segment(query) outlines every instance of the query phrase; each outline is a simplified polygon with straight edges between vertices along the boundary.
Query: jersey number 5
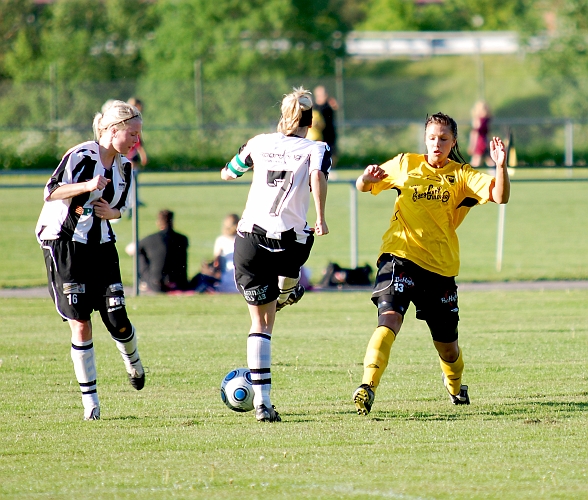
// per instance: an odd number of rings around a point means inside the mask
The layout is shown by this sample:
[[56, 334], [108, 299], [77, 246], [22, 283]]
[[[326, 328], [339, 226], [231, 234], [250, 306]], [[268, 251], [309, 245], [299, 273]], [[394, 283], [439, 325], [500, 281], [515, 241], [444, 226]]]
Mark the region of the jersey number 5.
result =
[[280, 184], [280, 188], [270, 210], [270, 215], [274, 216], [278, 215], [285, 199], [290, 191], [293, 183], [293, 171], [267, 171], [267, 185], [271, 187], [278, 187]]

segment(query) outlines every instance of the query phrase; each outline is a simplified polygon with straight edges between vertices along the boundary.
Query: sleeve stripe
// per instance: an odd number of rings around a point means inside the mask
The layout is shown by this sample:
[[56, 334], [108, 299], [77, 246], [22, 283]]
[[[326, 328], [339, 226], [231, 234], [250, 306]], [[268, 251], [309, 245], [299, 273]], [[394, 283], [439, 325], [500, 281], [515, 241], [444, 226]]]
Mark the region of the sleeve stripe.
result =
[[238, 154], [233, 158], [241, 168], [246, 169], [248, 168], [245, 163], [242, 162]]
[[227, 165], [227, 168], [235, 175], [239, 177], [243, 175], [249, 169], [240, 159], [237, 154]]
[[238, 177], [242, 176], [244, 172], [241, 172], [235, 169], [235, 168], [232, 164], [232, 162], [229, 162], [226, 166], [229, 171], [234, 175]]

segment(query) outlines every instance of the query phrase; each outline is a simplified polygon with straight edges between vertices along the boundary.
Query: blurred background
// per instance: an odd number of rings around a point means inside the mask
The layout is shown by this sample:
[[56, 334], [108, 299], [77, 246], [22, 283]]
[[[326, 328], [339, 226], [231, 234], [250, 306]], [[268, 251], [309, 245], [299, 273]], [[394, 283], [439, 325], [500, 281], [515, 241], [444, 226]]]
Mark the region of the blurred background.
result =
[[[107, 100], [137, 98], [143, 102], [144, 129], [141, 138], [149, 159], [140, 176], [142, 208], [137, 223], [126, 217], [115, 227], [120, 246], [154, 231], [157, 212], [164, 207], [176, 211], [176, 228], [190, 237], [189, 272], [192, 276], [210, 255], [224, 215], [243, 210], [248, 183], [218, 187], [218, 171], [252, 135], [276, 130], [282, 96], [296, 86], [325, 87], [333, 107], [337, 134], [337, 164], [329, 191], [329, 238], [318, 243], [308, 264], [315, 284], [330, 261], [347, 267], [372, 263], [388, 220], [373, 213], [389, 214], [391, 199], [354, 196], [355, 168], [384, 161], [403, 151], [422, 152], [425, 116], [442, 110], [460, 123], [459, 147], [470, 162], [471, 133], [481, 122], [478, 103], [484, 103], [491, 133], [509, 140], [513, 194], [505, 220], [504, 206], [475, 209], [460, 228], [462, 255], [461, 281], [511, 280], [588, 279], [588, 263], [584, 257], [588, 234], [577, 229], [585, 225], [588, 88], [588, 0], [191, 0], [0, 0], [0, 250], [4, 259], [0, 271], [0, 288], [41, 286], [45, 283], [43, 262], [32, 232], [42, 205], [42, 187], [67, 148], [92, 138], [91, 121]], [[126, 284], [133, 280], [132, 258], [122, 255], [121, 266]], [[482, 156], [479, 167], [488, 167]]]
[[144, 130], [142, 138], [150, 158], [146, 170], [203, 170], [222, 166], [246, 140], [257, 133], [275, 130], [281, 96], [300, 84], [311, 90], [322, 84], [334, 101], [338, 141], [338, 168], [355, 167], [386, 160], [401, 151], [422, 151], [423, 124], [427, 114], [442, 111], [454, 117], [460, 125], [460, 145], [465, 154], [475, 102], [486, 101], [492, 116], [490, 133], [514, 138], [519, 166], [547, 167], [587, 165], [586, 114], [588, 107], [588, 0], [577, 0], [219, 0], [0, 0], [0, 171], [55, 168], [57, 159], [72, 145], [92, 138], [91, 121], [106, 100], [138, 97], [143, 102]]

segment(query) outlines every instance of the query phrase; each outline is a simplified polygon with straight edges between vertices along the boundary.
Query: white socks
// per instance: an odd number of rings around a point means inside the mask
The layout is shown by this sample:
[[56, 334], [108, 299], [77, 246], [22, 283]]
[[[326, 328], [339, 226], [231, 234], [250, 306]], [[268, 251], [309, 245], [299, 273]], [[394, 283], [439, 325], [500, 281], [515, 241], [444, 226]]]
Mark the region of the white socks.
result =
[[247, 359], [248, 367], [251, 373], [253, 387], [254, 389], [254, 406], [256, 407], [262, 404], [271, 409], [270, 393], [271, 389], [271, 335], [264, 333], [250, 333], [247, 340]]
[[94, 409], [98, 409], [99, 416], [99, 403], [97, 391], [95, 355], [93, 345], [93, 340], [84, 342], [72, 342], [71, 349], [71, 357], [73, 362], [75, 374], [82, 394], [82, 400], [85, 418], [89, 418]]
[[116, 345], [122, 357], [126, 370], [131, 376], [138, 377], [142, 376], [145, 373], [139, 356], [137, 345], [137, 339], [134, 326], [132, 328], [131, 335], [126, 341], [122, 342], [118, 340], [114, 339]]

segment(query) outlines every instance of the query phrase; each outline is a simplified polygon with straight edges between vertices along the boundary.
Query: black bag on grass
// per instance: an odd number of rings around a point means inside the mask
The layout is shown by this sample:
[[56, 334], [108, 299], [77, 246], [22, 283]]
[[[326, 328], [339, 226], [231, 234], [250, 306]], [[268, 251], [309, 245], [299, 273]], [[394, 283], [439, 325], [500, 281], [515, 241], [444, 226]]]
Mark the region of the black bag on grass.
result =
[[372, 269], [371, 266], [367, 265], [353, 269], [349, 268], [343, 268], [335, 263], [329, 263], [329, 264], [324, 272], [324, 276], [319, 284], [322, 287], [345, 286], [365, 286], [372, 285], [371, 278]]

